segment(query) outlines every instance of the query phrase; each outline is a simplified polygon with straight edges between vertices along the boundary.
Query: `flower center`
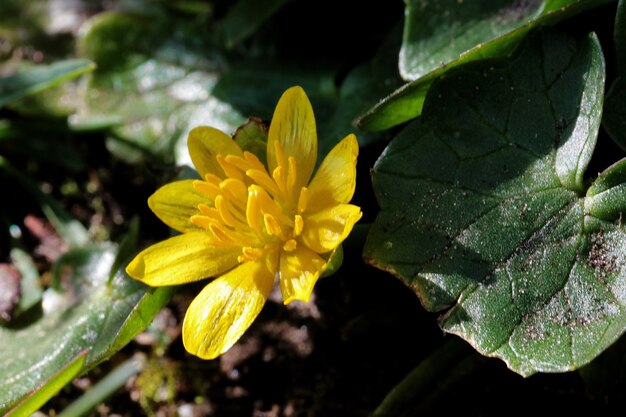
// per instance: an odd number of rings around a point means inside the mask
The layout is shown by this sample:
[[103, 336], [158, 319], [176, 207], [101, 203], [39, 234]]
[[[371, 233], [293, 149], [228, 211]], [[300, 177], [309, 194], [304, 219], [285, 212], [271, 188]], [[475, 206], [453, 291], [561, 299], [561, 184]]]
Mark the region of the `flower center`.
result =
[[192, 216], [191, 222], [211, 232], [211, 245], [224, 248], [241, 247], [243, 252], [239, 257], [240, 262], [258, 259], [269, 251], [282, 250], [289, 252], [296, 250], [304, 225], [302, 214], [306, 209], [308, 201], [308, 191], [306, 187], [296, 187], [297, 171], [296, 160], [292, 157], [285, 159], [283, 150], [279, 142], [274, 142], [278, 165], [270, 175], [261, 161], [252, 153], [244, 152], [243, 157], [232, 155], [218, 155], [216, 159], [226, 176], [225, 180], [209, 172], [203, 180], [194, 181], [194, 186], [197, 191], [206, 196], [214, 204], [202, 204], [198, 206], [199, 214]]

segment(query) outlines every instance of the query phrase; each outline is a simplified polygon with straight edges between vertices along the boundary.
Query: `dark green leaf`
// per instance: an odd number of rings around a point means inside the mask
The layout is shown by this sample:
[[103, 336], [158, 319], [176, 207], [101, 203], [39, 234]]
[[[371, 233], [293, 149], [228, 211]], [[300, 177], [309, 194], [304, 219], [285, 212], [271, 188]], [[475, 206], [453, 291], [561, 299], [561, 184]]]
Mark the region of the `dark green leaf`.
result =
[[93, 70], [95, 67], [93, 63], [84, 59], [75, 59], [55, 63], [50, 65], [35, 66], [22, 70], [11, 76], [0, 78], [0, 107], [31, 94], [33, 94], [55, 86], [65, 81], [79, 76]]
[[[604, 79], [604, 59], [595, 35], [577, 44], [567, 37], [543, 32], [529, 38], [511, 61], [483, 61], [458, 68], [433, 85], [421, 116], [393, 140], [374, 167], [374, 187], [382, 209], [368, 237], [364, 254], [372, 264], [396, 274], [415, 290], [426, 309], [441, 312], [441, 328], [464, 338], [483, 354], [502, 358], [510, 368], [522, 374], [571, 370], [587, 363], [612, 343], [626, 329], [626, 257], [626, 235], [618, 222], [599, 219], [584, 209], [594, 199], [592, 192], [620, 176], [607, 173], [591, 187], [589, 201], [584, 195], [583, 175], [594, 148], [600, 120]], [[615, 218], [617, 207], [606, 211]]]
[[[511, 7], [499, 9], [501, 13], [514, 13], [519, 6], [527, 12], [519, 22], [524, 24], [514, 29], [496, 37], [490, 37], [486, 27], [493, 23], [490, 19], [503, 19], [497, 13], [486, 22], [474, 21], [466, 22], [470, 27], [477, 25], [474, 29], [485, 38], [483, 43], [476, 43], [467, 49], [465, 43], [466, 35], [456, 38], [452, 48], [446, 49], [447, 59], [421, 65], [418, 78], [400, 88], [380, 102], [357, 120], [358, 127], [367, 131], [378, 131], [385, 130], [421, 115], [425, 97], [433, 81], [449, 70], [459, 65], [486, 58], [508, 56], [531, 28], [555, 23], [572, 15], [607, 2], [611, 0], [544, 0], [541, 8], [520, 6], [537, 2], [514, 2]], [[443, 26], [442, 33], [433, 31], [434, 42], [429, 44], [428, 49], [442, 44], [445, 40], [437, 40], [438, 35], [443, 38], [449, 36], [444, 42], [449, 42], [449, 37], [454, 36], [458, 28], [463, 28], [464, 24], [458, 21], [449, 23]], [[447, 7], [438, 7], [439, 2], [421, 2], [417, 1], [416, 5], [423, 4], [427, 7], [439, 10], [440, 17], [421, 15], [425, 19], [434, 22], [429, 26], [448, 15], [453, 15]], [[459, 2], [450, 0], [446, 5], [453, 8], [452, 3], [457, 3], [457, 7], [464, 7], [474, 5], [468, 18], [482, 10], [475, 2]], [[408, 47], [406, 37], [412, 38], [411, 27], [419, 31], [421, 26], [419, 24], [408, 26], [405, 37], [404, 56]], [[491, 2], [483, 1], [484, 7], [494, 7]], [[459, 45], [463, 46], [461, 53], [454, 49]], [[419, 7], [410, 6], [409, 10], [413, 9], [419, 12]], [[474, 38], [470, 36], [469, 39], [479, 40], [478, 36]], [[427, 49], [425, 53], [426, 58], [430, 55]], [[494, 4], [502, 6], [502, 1]], [[534, 13], [533, 10], [542, 10]], [[532, 16], [536, 17], [528, 21]]]
[[115, 258], [115, 249], [111, 244], [73, 250], [67, 253], [57, 262], [55, 270], [58, 275], [60, 290], [48, 289], [44, 295], [42, 316], [33, 322], [0, 329], [0, 338], [3, 342], [3, 348], [0, 352], [0, 411], [4, 410], [50, 379], [83, 351], [89, 350], [82, 372], [86, 371], [110, 356], [130, 341], [136, 334], [147, 326], [157, 312], [168, 300], [171, 293], [171, 288], [150, 289], [119, 271], [109, 283], [109, 273]]

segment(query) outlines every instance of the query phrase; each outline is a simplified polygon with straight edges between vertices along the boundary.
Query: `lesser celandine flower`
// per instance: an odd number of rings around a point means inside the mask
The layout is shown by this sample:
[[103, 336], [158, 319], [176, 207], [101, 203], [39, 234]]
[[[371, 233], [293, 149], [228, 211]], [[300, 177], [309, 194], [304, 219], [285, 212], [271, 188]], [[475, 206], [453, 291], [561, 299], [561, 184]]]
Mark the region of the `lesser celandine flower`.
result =
[[324, 159], [312, 180], [312, 174], [317, 162], [317, 135], [313, 111], [307, 96], [300, 87], [293, 87], [283, 94], [275, 110], [268, 134], [266, 165], [251, 153], [243, 151], [237, 143], [221, 131], [208, 127], [198, 127], [191, 131], [188, 141], [190, 156], [202, 179], [177, 181], [164, 186], [155, 192], [148, 201], [150, 207], [162, 221], [182, 234], [149, 247], [139, 254], [126, 268], [130, 276], [152, 286], [166, 286], [186, 283], [218, 276], [201, 291], [189, 306], [183, 323], [183, 343], [189, 352], [205, 359], [215, 358], [233, 345], [260, 312], [272, 288], [274, 281], [278, 279], [285, 305], [294, 300], [308, 301], [316, 281], [326, 268], [330, 257], [350, 232], [362, 214], [359, 207], [348, 204], [354, 194], [358, 145], [354, 134], [347, 135]]

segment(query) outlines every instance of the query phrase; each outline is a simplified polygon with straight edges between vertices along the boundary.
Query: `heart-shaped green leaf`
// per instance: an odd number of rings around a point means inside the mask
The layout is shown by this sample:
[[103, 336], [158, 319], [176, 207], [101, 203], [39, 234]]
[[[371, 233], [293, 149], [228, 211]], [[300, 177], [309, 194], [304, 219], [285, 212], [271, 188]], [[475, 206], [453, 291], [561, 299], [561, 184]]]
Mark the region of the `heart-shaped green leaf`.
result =
[[73, 60], [62, 61], [47, 65], [36, 66], [24, 69], [11, 76], [0, 78], [0, 108], [11, 102], [58, 85], [63, 82], [79, 76], [93, 70], [95, 67], [93, 63], [84, 59], [71, 59]]
[[626, 329], [626, 236], [618, 220], [625, 204], [619, 200], [623, 163], [605, 172], [585, 195], [583, 175], [595, 146], [603, 102], [604, 62], [597, 38], [593, 35], [577, 44], [568, 37], [542, 32], [529, 38], [511, 61], [483, 61], [460, 67], [432, 86], [421, 117], [406, 128], [391, 143], [374, 167], [373, 180], [381, 211], [369, 235], [364, 254], [373, 265], [396, 274], [414, 290], [428, 310], [442, 313], [440, 324], [445, 331], [460, 335], [485, 355], [502, 358], [510, 368], [521, 374], [570, 370], [589, 362], [609, 345]]
[[34, 316], [0, 329], [0, 338], [2, 345], [0, 352], [0, 413], [37, 388], [43, 385], [84, 351], [89, 350], [81, 372], [86, 371], [110, 356], [126, 344], [139, 332], [146, 327], [157, 312], [169, 299], [171, 292], [170, 288], [150, 289], [120, 271], [109, 281], [110, 270], [115, 260], [115, 248], [111, 244], [71, 250], [56, 263], [55, 277], [58, 281], [59, 289], [49, 289], [45, 294], [39, 318], [34, 310]]
[[400, 61], [400, 67], [404, 77], [415, 80], [400, 88], [380, 102], [357, 120], [358, 127], [367, 131], [381, 131], [405, 122], [420, 115], [426, 94], [433, 81], [449, 70], [459, 65], [486, 58], [508, 56], [531, 28], [556, 23], [572, 15], [607, 2], [611, 0], [549, 0], [525, 2], [511, 1], [459, 1], [455, 0], [433, 1], [412, 0], [407, 5], [404, 40]]
[[613, 83], [607, 94], [605, 108], [603, 118], [603, 125], [605, 129], [611, 137], [621, 148], [626, 150], [626, 48], [626, 1], [620, 0], [617, 10], [614, 34], [617, 68], [618, 73], [617, 78]]

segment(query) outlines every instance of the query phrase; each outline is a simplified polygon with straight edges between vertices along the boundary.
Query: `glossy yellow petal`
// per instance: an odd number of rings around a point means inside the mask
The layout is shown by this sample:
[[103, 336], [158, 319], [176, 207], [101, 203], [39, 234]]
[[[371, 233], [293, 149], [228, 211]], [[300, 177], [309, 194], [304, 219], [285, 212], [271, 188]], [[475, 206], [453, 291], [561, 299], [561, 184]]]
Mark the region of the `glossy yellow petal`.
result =
[[213, 359], [229, 349], [241, 336], [260, 312], [273, 286], [274, 274], [267, 269], [264, 260], [244, 263], [207, 285], [193, 301], [188, 308], [183, 325], [183, 342], [187, 351], [203, 359]]
[[148, 205], [158, 218], [170, 227], [181, 232], [196, 231], [200, 228], [190, 221], [191, 216], [199, 214], [198, 205], [210, 203], [210, 200], [205, 196], [199, 193], [193, 185], [194, 180], [184, 180], [167, 184], [156, 191], [148, 200]]
[[300, 244], [294, 252], [282, 252], [280, 259], [280, 287], [285, 305], [294, 300], [308, 301], [317, 280], [326, 267], [326, 261], [314, 252]]
[[361, 218], [362, 214], [359, 207], [349, 204], [340, 204], [321, 211], [319, 212], [303, 216], [304, 222], [304, 226], [301, 238], [304, 244], [317, 253], [326, 253], [336, 248], [349, 234], [356, 222]]
[[237, 258], [241, 253], [241, 248], [216, 248], [209, 244], [211, 235], [206, 230], [187, 233], [173, 237], [146, 248], [133, 259], [125, 270], [130, 276], [151, 286], [167, 286], [187, 283], [218, 275], [234, 267], [237, 263]]
[[204, 180], [206, 174], [212, 174], [225, 179], [224, 171], [216, 159], [217, 155], [227, 156], [228, 155], [243, 156], [243, 152], [239, 146], [234, 140], [224, 133], [211, 127], [201, 126], [193, 129], [189, 134], [187, 143], [190, 156], [196, 169]]
[[334, 147], [322, 162], [308, 188], [308, 199], [307, 210], [314, 212], [338, 204], [348, 203], [354, 194], [356, 182], [356, 163], [359, 150], [357, 139], [353, 134], [350, 134]]
[[[294, 186], [297, 190], [308, 183], [317, 160], [317, 138], [315, 118], [311, 104], [304, 91], [301, 87], [292, 87], [283, 94], [278, 103], [271, 122], [268, 134], [267, 153], [269, 172], [273, 173], [279, 165], [283, 167], [285, 177], [289, 176], [289, 158], [292, 157], [295, 161], [296, 175]], [[283, 155], [278, 152], [275, 142], [280, 143]]]

